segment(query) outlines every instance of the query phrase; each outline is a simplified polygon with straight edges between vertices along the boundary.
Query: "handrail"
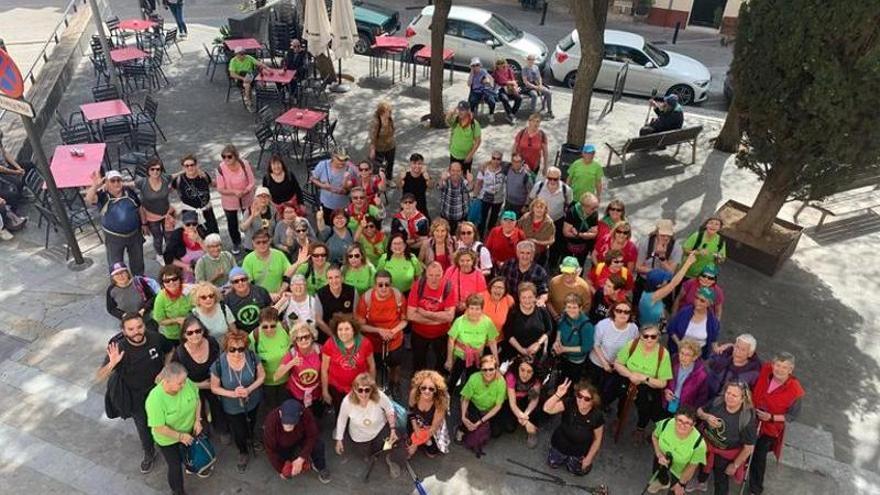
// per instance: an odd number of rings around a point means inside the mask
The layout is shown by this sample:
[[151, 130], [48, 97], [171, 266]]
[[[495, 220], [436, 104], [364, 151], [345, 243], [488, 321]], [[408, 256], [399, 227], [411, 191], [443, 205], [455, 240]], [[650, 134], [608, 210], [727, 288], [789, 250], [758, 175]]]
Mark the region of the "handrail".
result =
[[[58, 44], [60, 41], [60, 30], [65, 29], [69, 26], [70, 18], [79, 11], [77, 10], [83, 6], [87, 6], [88, 0], [70, 0], [63, 14], [63, 18], [56, 26], [52, 33], [44, 44], [37, 57], [27, 71], [23, 75], [23, 81], [27, 89], [35, 83], [36, 79], [36, 72], [38, 64], [43, 64], [47, 63], [49, 59], [48, 50], [51, 44]], [[0, 120], [1, 122], [8, 112], [5, 109], [0, 112]]]

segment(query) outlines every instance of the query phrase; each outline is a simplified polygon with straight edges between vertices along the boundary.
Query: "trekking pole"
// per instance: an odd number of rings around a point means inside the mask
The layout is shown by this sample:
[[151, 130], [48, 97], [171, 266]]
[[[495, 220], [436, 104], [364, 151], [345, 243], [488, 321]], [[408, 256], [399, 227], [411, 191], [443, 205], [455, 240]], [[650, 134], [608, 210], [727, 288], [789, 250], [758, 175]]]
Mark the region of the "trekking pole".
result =
[[658, 477], [663, 470], [668, 470], [672, 463], [672, 456], [671, 452], [666, 452], [665, 457], [667, 458], [668, 464], [667, 466], [660, 465], [658, 469], [654, 472], [651, 478], [645, 486], [640, 495], [646, 495], [647, 491], [650, 486]]
[[[739, 492], [739, 495], [743, 495], [745, 487], [749, 482], [750, 471], [752, 458], [754, 454], [754, 449], [746, 461], [746, 468]], [[762, 421], [758, 420], [757, 425], [756, 431], [759, 436], [762, 425]]]
[[652, 91], [651, 96], [649, 100], [648, 110], [645, 119], [644, 123], [645, 127], [647, 125], [650, 118], [652, 109], [653, 109], [653, 105], [654, 99], [658, 91], [655, 87]]
[[628, 384], [627, 392], [622, 405], [620, 408], [620, 413], [618, 416], [618, 421], [614, 433], [614, 441], [617, 443], [628, 415], [636, 394], [638, 390], [636, 385], [632, 384]]

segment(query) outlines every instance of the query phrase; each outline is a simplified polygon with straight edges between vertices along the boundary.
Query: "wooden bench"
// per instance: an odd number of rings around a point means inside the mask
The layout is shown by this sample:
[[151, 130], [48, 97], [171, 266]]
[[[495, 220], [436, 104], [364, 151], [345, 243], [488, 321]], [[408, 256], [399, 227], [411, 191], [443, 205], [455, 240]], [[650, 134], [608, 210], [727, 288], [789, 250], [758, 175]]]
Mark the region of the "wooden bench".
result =
[[609, 156], [606, 165], [610, 166], [614, 155], [618, 156], [621, 160], [621, 177], [625, 176], [626, 171], [627, 155], [636, 152], [653, 152], [672, 145], [676, 145], [674, 156], [678, 154], [681, 144], [689, 144], [692, 148], [692, 158], [690, 164], [695, 164], [697, 140], [703, 128], [702, 126], [694, 126], [631, 138], [619, 145], [613, 145], [609, 143], [605, 143], [609, 150]]
[[814, 200], [808, 199], [803, 202], [793, 217], [795, 223], [803, 210], [808, 207], [815, 209], [822, 214], [816, 227], [816, 231], [820, 230], [824, 223], [827, 216], [838, 216], [871, 209], [880, 206], [880, 170], [871, 170], [863, 173], [848, 177], [843, 181], [831, 185], [831, 193], [822, 200]]

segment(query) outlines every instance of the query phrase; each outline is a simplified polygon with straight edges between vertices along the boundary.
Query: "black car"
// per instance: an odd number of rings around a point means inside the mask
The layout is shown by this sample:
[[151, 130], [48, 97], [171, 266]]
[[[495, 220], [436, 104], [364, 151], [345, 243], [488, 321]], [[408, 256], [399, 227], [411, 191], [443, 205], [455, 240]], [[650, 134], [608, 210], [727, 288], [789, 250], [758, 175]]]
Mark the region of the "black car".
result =
[[355, 0], [352, 2], [359, 38], [354, 49], [355, 53], [363, 55], [370, 53], [370, 46], [374, 43], [375, 37], [383, 34], [387, 34], [391, 35], [399, 30], [401, 26], [399, 12], [380, 6], [360, 1], [361, 0]]

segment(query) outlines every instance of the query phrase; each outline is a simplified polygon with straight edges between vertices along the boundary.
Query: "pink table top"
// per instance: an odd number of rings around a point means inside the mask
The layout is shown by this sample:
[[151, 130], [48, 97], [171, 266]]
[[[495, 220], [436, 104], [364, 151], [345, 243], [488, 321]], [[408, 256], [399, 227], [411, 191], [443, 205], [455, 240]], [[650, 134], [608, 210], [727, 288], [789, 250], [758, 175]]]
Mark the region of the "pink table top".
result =
[[112, 117], [130, 115], [131, 111], [127, 105], [123, 100], [118, 99], [99, 102], [84, 104], [80, 106], [83, 115], [86, 120], [91, 121], [104, 119]]
[[[51, 161], [50, 170], [58, 188], [87, 187], [92, 184], [91, 174], [98, 170], [102, 163], [106, 149], [106, 144], [102, 143], [66, 145], [57, 146]], [[82, 149], [84, 156], [75, 156], [71, 154], [71, 149]]]
[[233, 51], [237, 48], [240, 47], [247, 51], [251, 51], [258, 50], [262, 48], [262, 46], [260, 42], [253, 38], [244, 38], [242, 39], [229, 39], [224, 41], [225, 46], [230, 50]]
[[399, 50], [407, 48], [409, 44], [407, 38], [399, 36], [393, 36], [383, 35], [375, 38], [375, 41], [371, 48], [391, 50]]
[[293, 107], [276, 119], [277, 123], [303, 129], [313, 129], [317, 123], [326, 118], [327, 114], [323, 112]]
[[156, 27], [157, 23], [153, 21], [149, 20], [135, 19], [128, 19], [119, 21], [119, 28], [123, 30], [138, 31], [145, 31]]
[[[424, 59], [431, 59], [431, 46], [429, 45], [422, 48], [415, 53], [415, 58]], [[449, 49], [444, 48], [442, 56], [444, 61], [451, 59], [454, 55], [454, 51]]]
[[127, 47], [123, 48], [118, 48], [110, 51], [111, 60], [115, 63], [120, 63], [145, 58], [150, 55], [145, 52], [135, 47]]
[[265, 69], [263, 69], [255, 80], [265, 82], [271, 82], [284, 84], [288, 84], [295, 78], [296, 72], [295, 70]]

